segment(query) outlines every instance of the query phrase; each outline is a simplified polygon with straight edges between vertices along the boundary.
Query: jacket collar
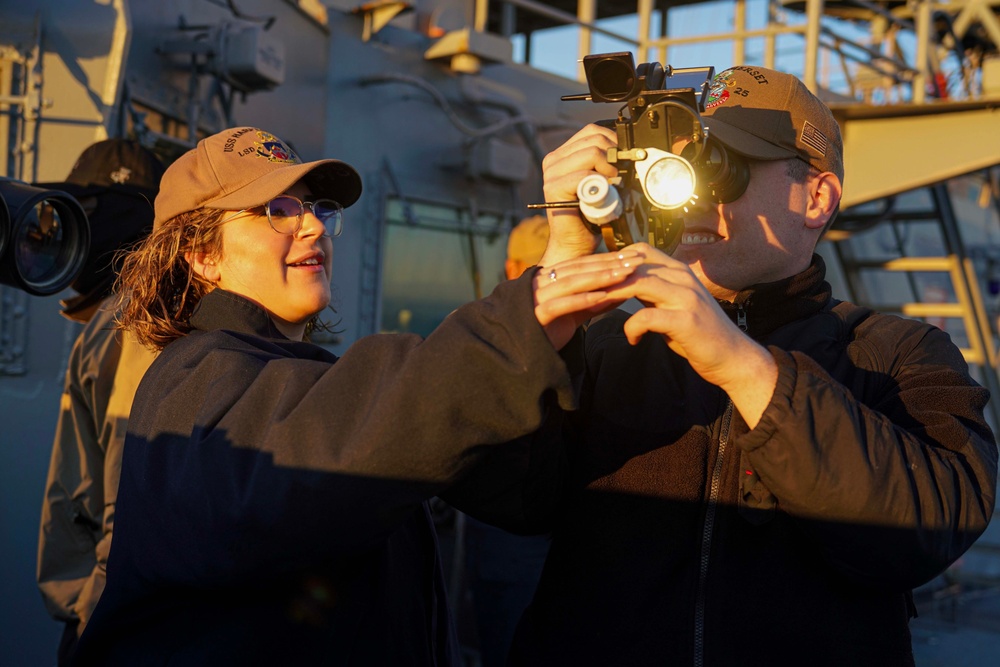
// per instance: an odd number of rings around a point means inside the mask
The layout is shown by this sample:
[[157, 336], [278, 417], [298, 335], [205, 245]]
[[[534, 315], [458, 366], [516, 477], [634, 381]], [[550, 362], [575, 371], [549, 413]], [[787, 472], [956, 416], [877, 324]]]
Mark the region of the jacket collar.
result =
[[831, 298], [832, 289], [825, 279], [825, 263], [820, 255], [814, 254], [810, 266], [800, 274], [778, 281], [754, 285], [740, 292], [732, 303], [721, 301], [720, 305], [733, 321], [739, 325], [741, 320], [745, 320], [745, 329], [750, 336], [756, 339], [765, 336], [784, 325], [813, 314], [822, 309]]
[[209, 331], [221, 329], [255, 335], [263, 338], [284, 340], [288, 340], [275, 326], [267, 312], [262, 308], [244, 297], [217, 287], [202, 298], [194, 310], [189, 321], [194, 330]]

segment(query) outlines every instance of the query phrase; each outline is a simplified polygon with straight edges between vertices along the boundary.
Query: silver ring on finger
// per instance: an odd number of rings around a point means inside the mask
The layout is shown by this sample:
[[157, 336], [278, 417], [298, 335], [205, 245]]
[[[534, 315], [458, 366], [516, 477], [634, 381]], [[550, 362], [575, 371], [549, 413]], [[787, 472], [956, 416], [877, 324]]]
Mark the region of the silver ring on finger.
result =
[[551, 269], [548, 275], [548, 276], [551, 282], [555, 282], [557, 279], [557, 273], [555, 269]]

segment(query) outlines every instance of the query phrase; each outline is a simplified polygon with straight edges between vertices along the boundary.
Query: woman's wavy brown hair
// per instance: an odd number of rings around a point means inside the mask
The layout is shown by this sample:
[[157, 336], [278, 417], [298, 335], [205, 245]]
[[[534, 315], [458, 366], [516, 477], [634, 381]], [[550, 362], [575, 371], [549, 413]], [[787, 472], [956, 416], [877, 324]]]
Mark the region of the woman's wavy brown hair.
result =
[[167, 221], [126, 255], [116, 285], [119, 328], [130, 330], [142, 345], [159, 350], [174, 340], [187, 334], [191, 329], [189, 318], [202, 297], [213, 289], [214, 285], [196, 273], [185, 257], [190, 253], [201, 252], [216, 256], [222, 253], [222, 224], [230, 211], [203, 208], [181, 214]]
[[[158, 350], [191, 331], [190, 316], [202, 298], [216, 286], [198, 274], [186, 259], [186, 255], [199, 252], [218, 257], [223, 253], [222, 225], [235, 212], [204, 208], [181, 214], [167, 221], [125, 255], [115, 286], [118, 314], [118, 328], [130, 331], [142, 345]], [[320, 320], [318, 314], [307, 323], [305, 340], [309, 340], [309, 334], [317, 330], [335, 333], [341, 333]]]

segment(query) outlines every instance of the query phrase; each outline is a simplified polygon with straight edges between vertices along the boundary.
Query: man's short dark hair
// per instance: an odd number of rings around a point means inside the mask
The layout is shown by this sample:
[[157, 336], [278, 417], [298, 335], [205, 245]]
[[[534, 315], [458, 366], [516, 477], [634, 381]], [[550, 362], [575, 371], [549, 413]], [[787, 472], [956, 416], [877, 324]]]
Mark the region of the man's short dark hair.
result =
[[819, 173], [814, 167], [802, 160], [797, 158], [786, 159], [786, 175], [795, 182], [804, 183], [812, 171]]

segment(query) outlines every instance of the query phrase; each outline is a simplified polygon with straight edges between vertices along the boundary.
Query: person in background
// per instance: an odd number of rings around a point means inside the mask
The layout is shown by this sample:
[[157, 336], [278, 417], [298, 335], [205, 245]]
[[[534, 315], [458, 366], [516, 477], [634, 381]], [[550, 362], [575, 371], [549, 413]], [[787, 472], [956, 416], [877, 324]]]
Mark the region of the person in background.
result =
[[543, 254], [549, 237], [548, 219], [542, 215], [536, 215], [525, 218], [513, 227], [508, 237], [505, 265], [505, 278], [509, 280], [517, 278], [529, 268], [537, 265]]
[[[515, 535], [467, 516], [465, 527], [466, 570], [474, 608], [480, 656], [483, 667], [502, 667], [505, 663], [516, 625], [536, 589], [549, 544], [548, 536], [529, 536]], [[537, 265], [545, 249], [549, 232], [546, 216], [533, 216], [523, 219], [509, 233], [505, 266], [505, 279], [510, 280], [518, 278], [528, 269]]]
[[115, 329], [115, 311], [109, 299], [120, 262], [119, 252], [147, 236], [153, 228], [153, 202], [165, 167], [156, 155], [134, 140], [111, 139], [94, 143], [81, 153], [65, 182], [44, 185], [72, 194], [85, 208], [93, 241], [82, 271], [71, 286], [77, 294], [61, 301], [63, 317], [86, 324], [74, 343], [68, 363], [42, 507], [36, 578], [48, 612], [65, 626], [58, 652], [58, 664], [63, 666], [94, 609], [104, 587], [105, 567], [111, 540], [121, 453], [132, 395], [153, 354]]
[[122, 326], [160, 353], [139, 385], [128, 424], [106, 587], [73, 657], [77, 665], [205, 665], [457, 665], [460, 658], [427, 501], [466, 475], [496, 446], [535, 430], [547, 411], [576, 402], [571, 374], [557, 351], [572, 342], [581, 322], [616, 305], [605, 294], [635, 270], [634, 253], [576, 258], [501, 284], [492, 295], [459, 308], [425, 339], [405, 333], [361, 337], [340, 358], [306, 339], [330, 301], [335, 239], [344, 228], [344, 209], [360, 199], [362, 183], [353, 167], [334, 158], [303, 163], [282, 139], [260, 128], [238, 127], [209, 136], [167, 168], [155, 204], [156, 231], [127, 256], [118, 287]]

